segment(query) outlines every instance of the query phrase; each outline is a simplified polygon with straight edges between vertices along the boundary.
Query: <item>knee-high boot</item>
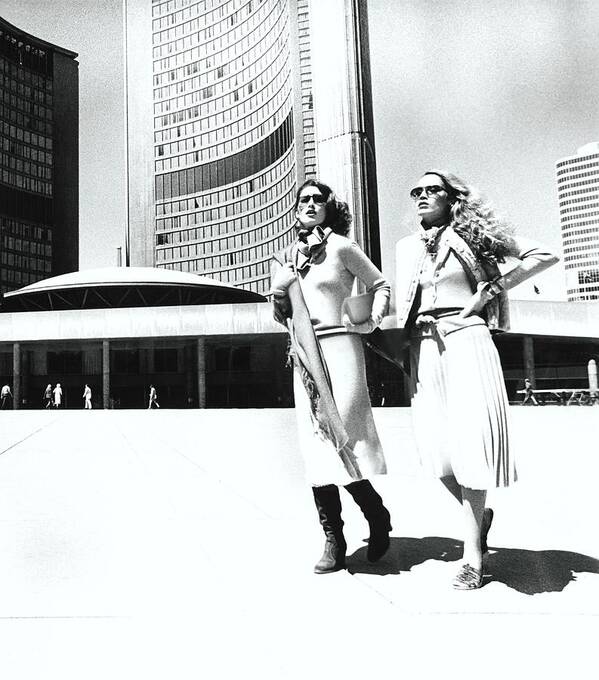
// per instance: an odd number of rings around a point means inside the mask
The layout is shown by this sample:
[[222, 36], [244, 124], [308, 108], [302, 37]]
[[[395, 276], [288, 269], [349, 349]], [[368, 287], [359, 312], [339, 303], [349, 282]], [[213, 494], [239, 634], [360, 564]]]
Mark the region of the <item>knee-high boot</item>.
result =
[[326, 538], [323, 555], [313, 569], [315, 573], [320, 574], [334, 572], [345, 568], [345, 561], [347, 546], [342, 530], [343, 524], [341, 516], [341, 504], [339, 490], [335, 484], [312, 488], [315, 502], [319, 515], [319, 519], [324, 531]]
[[392, 529], [390, 518], [390, 514], [383, 504], [382, 499], [368, 480], [360, 480], [349, 484], [344, 487], [351, 495], [360, 508], [368, 522], [370, 531], [367, 552], [367, 559], [371, 562], [377, 562], [387, 551], [390, 544], [389, 533]]

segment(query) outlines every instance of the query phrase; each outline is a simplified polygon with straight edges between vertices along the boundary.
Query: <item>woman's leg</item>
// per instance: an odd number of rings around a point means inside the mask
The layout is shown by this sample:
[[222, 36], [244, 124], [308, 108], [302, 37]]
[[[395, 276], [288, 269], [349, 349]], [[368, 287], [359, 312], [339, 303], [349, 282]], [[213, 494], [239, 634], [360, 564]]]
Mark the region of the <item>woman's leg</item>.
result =
[[389, 533], [392, 529], [390, 521], [390, 514], [383, 504], [382, 499], [368, 480], [360, 480], [349, 484], [344, 487], [351, 495], [362, 511], [369, 524], [370, 534], [368, 543], [367, 558], [370, 562], [377, 562], [387, 551], [390, 544]]
[[454, 498], [455, 498], [461, 505], [463, 501], [462, 488], [453, 475], [447, 475], [449, 476], [442, 477], [441, 481]]
[[478, 570], [482, 570], [481, 530], [487, 490], [473, 489], [462, 487], [464, 518], [465, 525], [464, 530], [464, 550], [463, 561]]

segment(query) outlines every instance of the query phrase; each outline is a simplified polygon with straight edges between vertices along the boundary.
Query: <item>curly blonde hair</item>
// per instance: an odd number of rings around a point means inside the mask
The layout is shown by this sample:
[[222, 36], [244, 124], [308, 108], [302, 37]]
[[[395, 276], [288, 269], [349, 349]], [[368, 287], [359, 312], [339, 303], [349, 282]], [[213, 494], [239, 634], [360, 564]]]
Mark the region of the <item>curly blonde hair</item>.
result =
[[451, 203], [450, 213], [451, 217], [450, 225], [454, 230], [471, 248], [477, 259], [491, 263], [503, 263], [506, 257], [513, 252], [514, 246], [513, 234], [514, 230], [512, 225], [496, 216], [494, 209], [489, 203], [482, 198], [476, 189], [452, 173], [436, 170], [428, 170], [424, 175], [434, 174], [442, 180], [444, 188], [447, 192]]

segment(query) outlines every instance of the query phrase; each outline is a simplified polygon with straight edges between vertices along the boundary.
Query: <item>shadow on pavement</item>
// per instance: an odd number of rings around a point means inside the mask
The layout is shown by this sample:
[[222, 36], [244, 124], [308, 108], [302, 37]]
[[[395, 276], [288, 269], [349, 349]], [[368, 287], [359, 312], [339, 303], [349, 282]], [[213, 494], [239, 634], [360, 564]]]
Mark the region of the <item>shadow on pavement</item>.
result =
[[[520, 549], [497, 548], [490, 547], [491, 554], [486, 565], [485, 584], [495, 581], [501, 583], [519, 592], [530, 595], [548, 592], [561, 592], [568, 584], [576, 579], [576, 574], [584, 572], [599, 574], [599, 560], [589, 556], [573, 552], [556, 550], [545, 550], [539, 551]], [[379, 562], [372, 564], [366, 560], [366, 547], [357, 550], [347, 558], [347, 569], [352, 573], [384, 575], [392, 575], [411, 570], [415, 566], [430, 560], [450, 562], [459, 560], [462, 556], [462, 542], [455, 539], [442, 537], [430, 537], [416, 538], [404, 537], [392, 538], [389, 551]]]

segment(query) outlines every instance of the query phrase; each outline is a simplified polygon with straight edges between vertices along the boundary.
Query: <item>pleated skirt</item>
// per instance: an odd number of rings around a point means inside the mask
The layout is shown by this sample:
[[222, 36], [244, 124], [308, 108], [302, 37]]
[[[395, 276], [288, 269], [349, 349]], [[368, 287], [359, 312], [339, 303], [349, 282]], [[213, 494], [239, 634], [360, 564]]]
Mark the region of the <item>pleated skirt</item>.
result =
[[349, 443], [353, 449], [360, 475], [352, 478], [346, 470], [334, 446], [320, 435], [313, 424], [310, 411], [310, 404], [298, 368], [294, 367], [294, 392], [299, 444], [303, 458], [308, 482], [315, 487], [330, 484], [345, 485], [357, 479], [369, 478], [378, 474], [385, 474], [387, 469], [384, 455], [374, 421], [367, 386], [362, 340], [359, 335], [344, 333], [327, 335], [319, 339], [331, 380], [333, 395], [341, 418], [349, 435]]
[[508, 402], [499, 355], [486, 325], [472, 325], [442, 336], [436, 333], [427, 337], [413, 338], [411, 348], [411, 400], [413, 425], [419, 454], [423, 467], [436, 477], [454, 476], [460, 485], [474, 489], [485, 489], [508, 486], [517, 480], [517, 474], [509, 443]]

